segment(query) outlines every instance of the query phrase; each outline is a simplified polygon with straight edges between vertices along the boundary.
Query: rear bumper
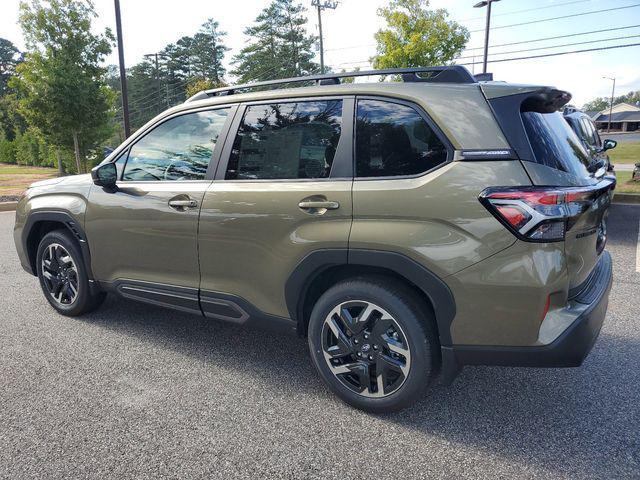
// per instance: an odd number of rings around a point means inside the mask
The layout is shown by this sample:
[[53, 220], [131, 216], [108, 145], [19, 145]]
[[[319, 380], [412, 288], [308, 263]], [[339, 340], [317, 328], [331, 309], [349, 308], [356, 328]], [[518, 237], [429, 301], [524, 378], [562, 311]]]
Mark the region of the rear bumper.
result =
[[536, 367], [571, 367], [580, 366], [591, 350], [597, 338], [605, 318], [612, 281], [612, 262], [609, 252], [603, 251], [598, 267], [599, 273], [588, 289], [581, 293], [574, 301], [586, 306], [578, 317], [549, 345], [513, 347], [503, 346], [462, 346], [442, 347], [444, 377], [454, 376], [463, 365], [490, 365]]

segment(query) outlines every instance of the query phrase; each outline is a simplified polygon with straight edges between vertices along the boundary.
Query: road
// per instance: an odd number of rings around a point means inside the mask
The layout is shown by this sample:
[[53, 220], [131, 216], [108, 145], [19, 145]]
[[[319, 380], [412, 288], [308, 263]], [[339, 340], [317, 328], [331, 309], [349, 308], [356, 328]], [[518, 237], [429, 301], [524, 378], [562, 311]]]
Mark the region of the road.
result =
[[581, 368], [548, 370], [467, 367], [451, 387], [438, 386], [415, 407], [394, 415], [374, 416], [349, 408], [330, 394], [312, 369], [304, 340], [268, 334], [111, 297], [100, 310], [79, 320], [56, 315], [40, 293], [37, 280], [20, 270], [11, 239], [12, 213], [0, 213], [0, 456], [0, 478], [289, 478], [343, 479], [348, 478], [640, 478], [640, 273], [635, 272], [640, 207], [615, 205], [611, 211], [609, 248], [615, 260], [615, 277], [606, 324], [591, 354]]
[[606, 133], [606, 129], [604, 132], [600, 132], [600, 137], [603, 139], [609, 138], [621, 143], [632, 142], [636, 142], [640, 141], [640, 131], [632, 133], [617, 134], [615, 133]]

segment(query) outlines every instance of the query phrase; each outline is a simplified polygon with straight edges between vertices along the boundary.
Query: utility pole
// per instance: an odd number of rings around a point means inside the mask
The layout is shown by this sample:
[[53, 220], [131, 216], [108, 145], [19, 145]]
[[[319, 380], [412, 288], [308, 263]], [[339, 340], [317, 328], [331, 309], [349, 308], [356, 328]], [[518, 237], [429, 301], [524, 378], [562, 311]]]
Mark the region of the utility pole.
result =
[[[153, 57], [154, 59], [154, 65], [156, 89], [158, 93], [158, 99], [160, 98], [161, 94], [160, 74], [159, 65], [159, 57], [163, 57], [168, 58], [168, 55], [161, 53], [157, 52], [155, 53], [142, 55], [146, 58]], [[165, 102], [167, 109], [169, 106], [168, 84], [165, 83]]]
[[610, 102], [609, 115], [608, 121], [607, 132], [608, 133], [610, 132], [611, 124], [612, 111], [614, 99], [614, 97], [616, 78], [614, 77], [608, 77], [604, 76], [601, 78], [612, 80], [613, 84], [612, 85], [612, 89]]
[[486, 23], [485, 34], [484, 51], [483, 70], [482, 74], [487, 72], [488, 47], [489, 41], [490, 23], [491, 11], [491, 7], [492, 3], [501, 0], [484, 0], [474, 5], [474, 8], [478, 8], [487, 7]]
[[122, 30], [120, 8], [119, 0], [114, 0], [115, 7], [117, 40], [119, 63], [119, 67], [121, 86], [122, 108], [125, 139], [129, 137], [131, 133], [130, 128], [128, 98], [126, 72], [124, 61]]
[[323, 0], [311, 0], [311, 5], [317, 8], [318, 19], [319, 35], [320, 57], [321, 73], [325, 74], [324, 55], [323, 41], [322, 24], [322, 17], [321, 12], [325, 9], [336, 9], [339, 1]]

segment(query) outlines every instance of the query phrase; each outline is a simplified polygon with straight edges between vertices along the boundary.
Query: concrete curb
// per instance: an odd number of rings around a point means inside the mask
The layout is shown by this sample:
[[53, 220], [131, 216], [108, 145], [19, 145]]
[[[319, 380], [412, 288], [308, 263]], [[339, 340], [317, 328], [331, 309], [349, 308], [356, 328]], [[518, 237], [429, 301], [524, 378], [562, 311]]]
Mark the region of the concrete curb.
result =
[[613, 203], [628, 204], [640, 204], [640, 194], [626, 193], [622, 193], [614, 192]]
[[15, 202], [0, 202], [0, 212], [15, 211], [18, 203], [18, 202], [13, 201]]

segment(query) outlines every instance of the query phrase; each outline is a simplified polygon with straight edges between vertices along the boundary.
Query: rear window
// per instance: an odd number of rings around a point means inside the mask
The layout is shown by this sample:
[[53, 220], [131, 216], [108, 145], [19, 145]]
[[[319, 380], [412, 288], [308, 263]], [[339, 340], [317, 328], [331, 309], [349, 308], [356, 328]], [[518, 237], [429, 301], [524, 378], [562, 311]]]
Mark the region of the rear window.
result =
[[586, 168], [590, 162], [590, 158], [582, 143], [560, 113], [558, 112], [551, 113], [523, 112], [522, 115], [524, 126], [536, 160], [538, 163], [570, 173], [580, 177], [590, 176]]

